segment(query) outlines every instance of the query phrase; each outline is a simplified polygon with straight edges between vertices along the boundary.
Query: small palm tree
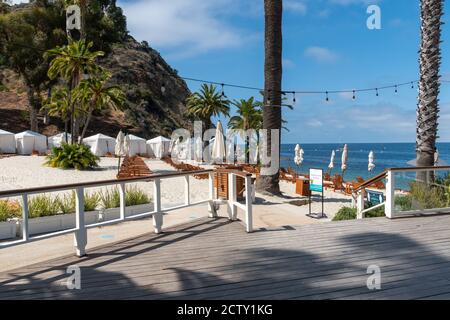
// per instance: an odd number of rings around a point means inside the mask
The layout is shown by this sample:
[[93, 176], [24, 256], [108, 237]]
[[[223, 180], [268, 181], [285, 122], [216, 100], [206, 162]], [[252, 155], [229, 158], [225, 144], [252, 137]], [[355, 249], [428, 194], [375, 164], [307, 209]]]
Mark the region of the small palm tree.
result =
[[218, 92], [216, 86], [212, 85], [202, 84], [200, 91], [195, 93], [188, 97], [186, 101], [187, 105], [187, 113], [197, 117], [205, 123], [205, 129], [210, 129], [212, 126], [211, 116], [218, 116], [222, 115], [229, 116], [229, 109], [230, 102], [228, 99], [224, 98], [222, 94]]
[[[237, 131], [244, 132], [250, 129], [257, 130], [261, 130], [263, 122], [262, 110], [259, 108], [260, 104], [252, 97], [247, 100], [243, 99], [233, 101], [232, 105], [236, 106], [238, 115], [232, 117], [228, 124], [228, 128], [233, 131]], [[245, 146], [246, 162], [249, 163], [249, 136], [245, 134]]]
[[[60, 117], [63, 121], [65, 127], [66, 141], [68, 141], [67, 137], [68, 129], [68, 123], [70, 119], [71, 108], [70, 101], [70, 92], [67, 87], [56, 87], [52, 92], [51, 96], [44, 104], [42, 108], [43, 109], [47, 110], [49, 116], [56, 116]], [[77, 108], [75, 111], [76, 116], [80, 116], [80, 110]]]
[[[80, 40], [78, 41], [71, 41], [67, 46], [59, 47], [49, 50], [45, 54], [45, 58], [53, 58], [51, 62], [47, 73], [49, 78], [53, 80], [59, 77], [69, 82], [69, 89], [72, 90], [80, 83], [83, 74], [95, 75], [103, 71], [101, 67], [95, 62], [97, 58], [105, 54], [101, 51], [90, 52], [93, 45], [92, 41], [88, 43], [84, 40]], [[76, 138], [77, 132], [75, 132], [75, 106], [69, 95], [70, 112], [72, 131], [72, 144]]]
[[74, 91], [73, 98], [74, 96], [74, 101], [79, 102], [83, 109], [87, 115], [81, 136], [80, 135], [81, 141], [84, 137], [93, 113], [96, 110], [101, 110], [106, 107], [110, 107], [117, 110], [122, 110], [122, 105], [125, 99], [125, 95], [119, 86], [108, 86], [107, 82], [111, 75], [109, 72], [105, 72], [98, 77], [83, 80]]

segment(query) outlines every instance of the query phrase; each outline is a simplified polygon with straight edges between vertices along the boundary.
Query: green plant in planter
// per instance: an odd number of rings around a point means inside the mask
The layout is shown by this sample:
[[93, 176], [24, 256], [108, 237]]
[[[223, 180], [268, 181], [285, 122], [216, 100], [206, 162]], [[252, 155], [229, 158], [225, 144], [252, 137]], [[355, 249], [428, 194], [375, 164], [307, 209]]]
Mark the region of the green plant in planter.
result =
[[412, 201], [413, 205], [415, 203], [418, 209], [426, 209], [441, 208], [446, 207], [448, 199], [445, 191], [442, 187], [436, 186], [431, 186], [424, 183], [416, 182], [410, 184]]
[[119, 191], [117, 187], [115, 187], [111, 189], [101, 190], [99, 193], [100, 202], [101, 206], [105, 209], [115, 208], [120, 207], [120, 196]]
[[22, 213], [22, 209], [18, 201], [2, 200], [0, 200], [0, 222], [4, 222], [11, 218], [20, 217]]
[[142, 190], [140, 189], [136, 186], [132, 186], [126, 189], [126, 206], [132, 206], [136, 205], [147, 204], [151, 202], [151, 198]]
[[[151, 198], [141, 189], [136, 186], [126, 187], [125, 202], [126, 206], [132, 206], [151, 203]], [[116, 208], [120, 207], [120, 196], [119, 189], [116, 187], [109, 189], [99, 191], [100, 202], [103, 208], [107, 209], [112, 208]]]
[[56, 168], [66, 169], [70, 169], [83, 170], [90, 169], [98, 167], [98, 162], [100, 158], [94, 155], [91, 151], [89, 147], [83, 144], [62, 144], [62, 146], [53, 148], [51, 154], [48, 155], [45, 165]]
[[98, 193], [94, 193], [90, 194], [89, 193], [85, 193], [84, 196], [84, 210], [87, 211], [95, 211], [101, 202], [101, 199], [99, 194]]
[[412, 196], [410, 195], [402, 195], [400, 196], [395, 196], [395, 204], [396, 208], [397, 206], [401, 208], [401, 211], [408, 211], [412, 210]]
[[47, 216], [51, 216], [59, 214], [59, 201], [58, 197], [54, 198], [44, 194], [45, 195], [40, 195], [29, 198], [28, 202], [29, 218], [34, 218]]
[[75, 211], [75, 207], [76, 203], [75, 198], [75, 192], [70, 193], [72, 194], [65, 194], [61, 197], [58, 197], [58, 203], [59, 209], [62, 214], [67, 214], [74, 213]]

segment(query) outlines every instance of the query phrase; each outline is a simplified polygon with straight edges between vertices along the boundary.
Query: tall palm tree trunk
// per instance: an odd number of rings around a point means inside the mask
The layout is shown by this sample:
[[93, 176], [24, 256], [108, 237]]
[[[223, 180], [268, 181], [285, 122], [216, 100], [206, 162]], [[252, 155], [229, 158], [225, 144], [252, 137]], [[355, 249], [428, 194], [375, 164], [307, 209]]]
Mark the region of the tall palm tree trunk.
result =
[[[440, 90], [439, 74], [441, 61], [441, 49], [440, 51], [442, 17], [443, 13], [443, 0], [421, 0], [421, 35], [420, 58], [420, 75], [419, 92], [417, 112], [416, 153], [417, 166], [434, 166], [434, 154], [436, 150], [436, 144], [438, 125], [439, 102], [438, 97]], [[427, 180], [427, 172], [418, 174], [417, 179], [423, 181]]]
[[[279, 164], [280, 154], [278, 150], [275, 154], [271, 152], [271, 145], [272, 139], [270, 129], [281, 130], [281, 94], [282, 72], [282, 0], [264, 0], [265, 18], [265, 76], [263, 118], [263, 128], [268, 130], [267, 138], [268, 156], [270, 156], [273, 163], [274, 159]], [[278, 169], [275, 174], [264, 174], [264, 167], [263, 167], [257, 184], [257, 188], [259, 192], [267, 194], [280, 194], [279, 181], [279, 174]], [[280, 144], [280, 138], [276, 143]]]

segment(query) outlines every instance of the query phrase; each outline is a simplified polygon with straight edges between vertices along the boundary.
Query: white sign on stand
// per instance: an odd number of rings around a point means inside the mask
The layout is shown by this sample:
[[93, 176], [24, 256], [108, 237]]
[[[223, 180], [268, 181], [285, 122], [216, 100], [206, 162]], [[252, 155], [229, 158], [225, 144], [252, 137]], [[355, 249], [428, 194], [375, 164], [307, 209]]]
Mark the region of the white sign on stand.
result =
[[[309, 216], [315, 218], [322, 218], [326, 217], [324, 213], [324, 198], [323, 177], [323, 170], [321, 169], [310, 169], [309, 172], [310, 182], [309, 187], [310, 185], [309, 206]], [[313, 214], [311, 211], [311, 202], [312, 204], [311, 196], [313, 191], [316, 192], [320, 192], [321, 194], [322, 208], [322, 212], [320, 216], [317, 214]]]

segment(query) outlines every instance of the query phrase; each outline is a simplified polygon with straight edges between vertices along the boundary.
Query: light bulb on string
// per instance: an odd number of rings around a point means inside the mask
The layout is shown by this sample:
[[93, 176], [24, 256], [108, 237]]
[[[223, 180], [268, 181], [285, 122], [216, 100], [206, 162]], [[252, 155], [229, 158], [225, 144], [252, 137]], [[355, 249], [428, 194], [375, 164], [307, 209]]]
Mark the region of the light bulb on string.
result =
[[414, 89], [414, 82], [411, 82], [411, 89]]
[[352, 99], [355, 100], [356, 100], [356, 93], [354, 89], [353, 91], [353, 95]]
[[399, 86], [395, 85], [395, 92], [397, 95], [398, 91], [398, 87]]
[[225, 95], [224, 88], [224, 84], [222, 83], [221, 85], [222, 89], [222, 93], [221, 94], [222, 98], [223, 98], [227, 97]]
[[164, 81], [161, 86], [161, 93], [164, 94], [166, 90], [166, 87]]
[[378, 98], [379, 95], [378, 88], [376, 88], [376, 95]]
[[271, 103], [271, 90], [268, 90], [267, 101], [268, 105], [272, 104]]
[[296, 98], [295, 91], [292, 92], [293, 96], [293, 105], [297, 104], [296, 103]]
[[326, 102], [329, 102], [329, 94], [327, 90], [326, 93]]

